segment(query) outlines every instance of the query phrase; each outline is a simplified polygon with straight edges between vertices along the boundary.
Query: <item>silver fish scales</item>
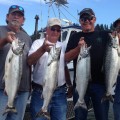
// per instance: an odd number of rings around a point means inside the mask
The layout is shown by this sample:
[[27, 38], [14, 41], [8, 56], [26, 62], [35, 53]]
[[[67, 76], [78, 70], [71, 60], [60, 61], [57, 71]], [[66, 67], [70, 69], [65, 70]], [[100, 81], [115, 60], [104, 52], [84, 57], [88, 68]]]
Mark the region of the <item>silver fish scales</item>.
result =
[[118, 53], [119, 47], [119, 40], [117, 34], [114, 38], [111, 34], [109, 34], [110, 36], [110, 40], [107, 46], [107, 48], [105, 58], [105, 66], [104, 64], [105, 72], [105, 77], [106, 91], [105, 95], [102, 99], [102, 102], [106, 100], [110, 100], [112, 103], [114, 100], [112, 96], [112, 90], [114, 85], [115, 85], [119, 69], [119, 51]]
[[3, 112], [3, 116], [5, 113], [12, 112], [17, 113], [17, 111], [15, 107], [14, 106], [14, 100], [16, 96], [17, 91], [19, 86], [22, 74], [22, 57], [24, 46], [25, 44], [19, 40], [17, 39], [15, 39], [12, 43], [12, 44], [9, 51], [8, 52], [5, 63], [5, 71], [3, 79], [4, 79], [5, 83], [5, 91], [8, 97], [8, 101], [7, 106], [4, 113]]
[[76, 73], [76, 88], [79, 95], [79, 97], [77, 103], [75, 105], [74, 109], [78, 108], [76, 107], [81, 107], [85, 109], [87, 109], [87, 107], [84, 100], [84, 97], [87, 89], [88, 83], [91, 77], [91, 73], [90, 58], [90, 53], [89, 53], [91, 46], [87, 48], [84, 46], [86, 45], [82, 46], [81, 47], [80, 52], [77, 60]]
[[44, 81], [43, 88], [43, 93], [42, 91], [43, 98], [44, 100], [43, 105], [41, 109], [36, 115], [36, 117], [44, 116], [48, 119], [50, 119], [50, 116], [48, 112], [48, 106], [51, 100], [53, 93], [57, 86], [58, 80], [57, 82], [57, 77], [59, 65], [60, 54], [61, 52], [61, 47], [56, 47], [56, 45], [54, 45], [51, 49], [48, 55], [48, 59], [46, 68]]

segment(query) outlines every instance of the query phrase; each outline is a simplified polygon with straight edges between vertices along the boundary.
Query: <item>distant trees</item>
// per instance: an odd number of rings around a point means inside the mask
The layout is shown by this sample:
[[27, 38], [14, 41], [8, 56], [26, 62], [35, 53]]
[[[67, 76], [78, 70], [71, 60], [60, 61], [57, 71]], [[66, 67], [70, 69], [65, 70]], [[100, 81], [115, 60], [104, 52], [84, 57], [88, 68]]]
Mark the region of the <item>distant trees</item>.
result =
[[108, 25], [104, 24], [106, 25], [101, 24], [97, 24], [95, 27], [95, 30], [101, 31], [105, 30], [109, 31], [114, 29], [113, 26], [113, 24], [109, 25], [111, 26], [109, 28]]

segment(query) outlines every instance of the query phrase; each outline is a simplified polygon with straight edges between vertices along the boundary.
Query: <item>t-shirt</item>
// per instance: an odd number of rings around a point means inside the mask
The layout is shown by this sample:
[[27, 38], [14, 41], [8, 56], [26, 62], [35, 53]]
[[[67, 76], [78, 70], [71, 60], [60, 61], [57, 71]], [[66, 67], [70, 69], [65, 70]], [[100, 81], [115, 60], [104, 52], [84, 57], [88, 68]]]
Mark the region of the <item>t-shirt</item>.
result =
[[[45, 52], [39, 59], [35, 65], [34, 67], [33, 74], [33, 81], [38, 84], [43, 85], [43, 82], [46, 68], [48, 57], [48, 52]], [[65, 63], [64, 59], [65, 47], [63, 43], [58, 41], [57, 40], [56, 47], [62, 47], [61, 51], [59, 64], [58, 71], [58, 78], [57, 76], [58, 82], [58, 86], [61, 86], [65, 84], [65, 73], [64, 69]], [[43, 43], [45, 38], [41, 39], [39, 39], [34, 41], [29, 52], [29, 55], [33, 53], [42, 46]]]
[[[15, 34], [15, 36], [20, 40], [25, 43], [23, 54], [23, 67], [24, 65], [22, 72], [23, 70], [22, 75], [22, 76], [20, 84], [19, 91], [29, 91], [30, 89], [30, 81], [31, 83], [30, 78], [31, 78], [30, 75], [30, 71], [29, 67], [30, 68], [27, 63], [27, 59], [26, 61], [28, 53], [28, 52], [32, 43], [32, 41], [30, 37], [23, 31], [21, 31]], [[4, 82], [3, 78], [4, 74], [4, 70], [6, 57], [11, 45], [10, 43], [7, 43], [4, 47], [0, 49], [0, 89], [4, 89]], [[0, 38], [5, 38], [8, 31], [9, 33], [10, 31], [7, 26], [0, 26]]]
[[[94, 83], [104, 84], [105, 79], [103, 69], [104, 58], [105, 54], [107, 41], [109, 40], [109, 36], [107, 31], [93, 31], [95, 32], [83, 33], [85, 32], [80, 32], [73, 34], [69, 40], [67, 45], [66, 52], [70, 51], [70, 50], [75, 48], [75, 46], [76, 48], [81, 37], [84, 37], [84, 39], [88, 47], [91, 46], [90, 52], [91, 64], [91, 79], [90, 81]], [[74, 83], [75, 81], [76, 67], [77, 59], [76, 57], [73, 61], [74, 71]]]

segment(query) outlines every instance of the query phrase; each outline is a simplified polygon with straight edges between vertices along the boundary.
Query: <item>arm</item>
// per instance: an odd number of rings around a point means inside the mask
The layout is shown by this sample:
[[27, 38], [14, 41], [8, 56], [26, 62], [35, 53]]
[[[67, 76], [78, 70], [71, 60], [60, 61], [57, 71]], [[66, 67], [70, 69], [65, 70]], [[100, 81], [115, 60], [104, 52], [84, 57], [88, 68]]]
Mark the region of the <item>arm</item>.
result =
[[85, 44], [84, 37], [81, 37], [78, 43], [77, 47], [76, 47], [73, 49], [67, 52], [66, 51], [65, 57], [65, 61], [68, 62], [69, 62], [74, 59], [77, 58], [77, 57], [80, 52], [80, 50], [81, 46]]
[[6, 43], [7, 45], [7, 40], [4, 38], [5, 39], [0, 39], [0, 48], [2, 48]]
[[43, 46], [42, 45], [39, 49], [30, 55], [28, 57], [27, 61], [29, 65], [31, 65], [36, 64], [36, 63], [41, 56], [46, 52]]
[[47, 36], [44, 41], [43, 45], [38, 48], [35, 52], [28, 56], [28, 57], [27, 61], [29, 65], [33, 65], [36, 64], [36, 63], [39, 59], [45, 52], [49, 52], [52, 45], [53, 47], [54, 44], [49, 42], [48, 40], [48, 36]]
[[8, 43], [11, 43], [15, 38], [16, 40], [15, 33], [13, 32], [8, 32], [5, 38], [1, 38], [0, 41], [0, 48], [1, 48]]
[[73, 90], [73, 86], [72, 85], [70, 76], [68, 67], [67, 66], [66, 64], [65, 69], [65, 76], [67, 87], [67, 97], [70, 98], [72, 97]]
[[71, 50], [65, 54], [65, 61], [68, 62], [69, 62], [77, 57], [80, 51], [80, 49], [78, 45], [77, 47]]

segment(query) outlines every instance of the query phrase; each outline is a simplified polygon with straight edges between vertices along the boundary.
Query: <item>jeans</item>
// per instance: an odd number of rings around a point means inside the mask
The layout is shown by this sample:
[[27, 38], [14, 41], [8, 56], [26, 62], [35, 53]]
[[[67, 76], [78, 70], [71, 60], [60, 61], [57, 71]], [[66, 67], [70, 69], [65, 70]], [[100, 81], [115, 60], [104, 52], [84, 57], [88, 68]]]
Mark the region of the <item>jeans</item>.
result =
[[[50, 103], [48, 107], [48, 111], [50, 114], [51, 120], [66, 120], [67, 106], [66, 90], [65, 86], [63, 87], [57, 88], [54, 92]], [[43, 117], [35, 118], [36, 113], [40, 111], [42, 107], [44, 99], [42, 97], [41, 99], [42, 92], [43, 91], [37, 88], [34, 88], [32, 92], [31, 100], [30, 104], [30, 108], [32, 120], [47, 120], [47, 119]]]
[[115, 96], [113, 105], [114, 119], [116, 120], [120, 120], [120, 74], [117, 79], [117, 82], [115, 90]]
[[[85, 98], [85, 102], [88, 107], [90, 101], [91, 99], [93, 107], [96, 120], [108, 120], [109, 103], [109, 101], [106, 101], [102, 103], [101, 104], [101, 100], [105, 93], [105, 86], [99, 84], [95, 84], [91, 83], [88, 87], [86, 94], [84, 100]], [[82, 108], [78, 108], [76, 109], [75, 110], [75, 120], [87, 120], [88, 110], [86, 110]], [[77, 89], [74, 89], [73, 98], [74, 106], [77, 101], [79, 96], [76, 90]]]
[[14, 103], [14, 105], [17, 111], [17, 114], [13, 113], [6, 113], [4, 116], [3, 113], [4, 112], [7, 105], [8, 97], [9, 96], [5, 95], [4, 90], [0, 90], [0, 120], [23, 120], [25, 111], [28, 98], [29, 94], [29, 92], [19, 92], [16, 97]]

